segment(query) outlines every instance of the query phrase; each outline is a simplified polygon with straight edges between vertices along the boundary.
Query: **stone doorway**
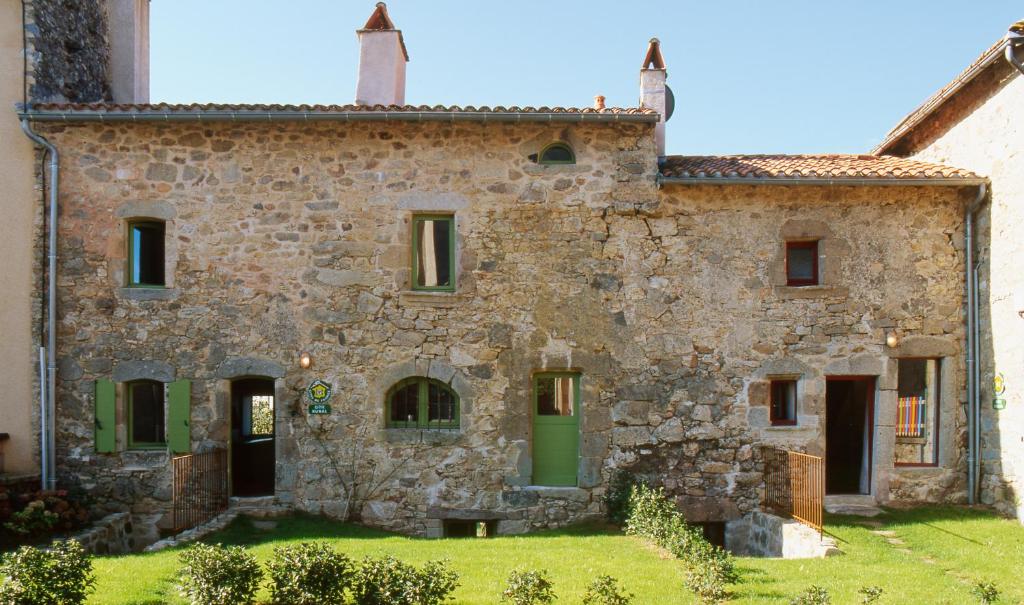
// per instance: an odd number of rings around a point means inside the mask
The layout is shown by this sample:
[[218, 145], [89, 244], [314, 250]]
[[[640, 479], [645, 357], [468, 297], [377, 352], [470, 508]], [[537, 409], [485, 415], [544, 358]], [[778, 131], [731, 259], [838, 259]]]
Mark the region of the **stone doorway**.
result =
[[230, 403], [231, 432], [230, 439], [231, 495], [243, 497], [270, 496], [274, 495], [275, 477], [275, 424], [276, 412], [274, 380], [265, 378], [244, 378], [232, 381]]
[[828, 377], [826, 383], [826, 453], [825, 457], [826, 475], [826, 494], [870, 494], [873, 447], [875, 377], [856, 376], [852, 377]]

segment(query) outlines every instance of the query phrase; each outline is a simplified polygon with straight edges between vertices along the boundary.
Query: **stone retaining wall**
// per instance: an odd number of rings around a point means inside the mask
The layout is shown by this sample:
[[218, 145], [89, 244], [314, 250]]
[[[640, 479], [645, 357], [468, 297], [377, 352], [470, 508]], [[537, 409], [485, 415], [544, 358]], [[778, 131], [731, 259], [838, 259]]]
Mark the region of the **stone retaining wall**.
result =
[[760, 511], [754, 511], [741, 519], [728, 523], [726, 527], [726, 548], [738, 556], [773, 557], [780, 557], [785, 559], [820, 558], [839, 553], [832, 538], [823, 538], [819, 532], [795, 520], [782, 518]]

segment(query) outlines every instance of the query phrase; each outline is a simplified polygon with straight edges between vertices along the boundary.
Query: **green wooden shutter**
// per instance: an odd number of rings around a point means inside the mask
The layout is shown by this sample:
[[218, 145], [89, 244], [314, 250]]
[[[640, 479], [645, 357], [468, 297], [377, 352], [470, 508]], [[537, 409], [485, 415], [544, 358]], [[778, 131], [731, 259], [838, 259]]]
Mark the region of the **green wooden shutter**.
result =
[[94, 428], [95, 432], [95, 453], [112, 453], [116, 451], [116, 419], [115, 386], [111, 380], [101, 379], [95, 382], [95, 396], [94, 400], [95, 414]]
[[183, 379], [170, 383], [167, 388], [168, 404], [167, 436], [169, 449], [174, 453], [188, 453], [190, 449], [190, 396], [191, 384], [190, 380]]

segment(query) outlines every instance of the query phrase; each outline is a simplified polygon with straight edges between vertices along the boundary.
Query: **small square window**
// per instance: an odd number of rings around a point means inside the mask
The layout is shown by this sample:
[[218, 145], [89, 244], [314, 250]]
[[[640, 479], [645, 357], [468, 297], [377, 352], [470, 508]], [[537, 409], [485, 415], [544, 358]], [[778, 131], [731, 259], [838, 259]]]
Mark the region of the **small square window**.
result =
[[797, 381], [793, 379], [772, 379], [771, 385], [770, 421], [773, 426], [791, 426], [797, 424]]
[[786, 246], [786, 263], [787, 285], [792, 286], [800, 286], [815, 285], [819, 283], [818, 252], [818, 241], [787, 241]]
[[430, 290], [451, 291], [455, 289], [455, 224], [454, 217], [449, 215], [436, 216], [432, 215], [418, 215], [413, 217], [413, 252], [412, 289], [417, 290]]
[[165, 225], [161, 222], [146, 221], [129, 223], [129, 277], [128, 282], [130, 286], [165, 286]]

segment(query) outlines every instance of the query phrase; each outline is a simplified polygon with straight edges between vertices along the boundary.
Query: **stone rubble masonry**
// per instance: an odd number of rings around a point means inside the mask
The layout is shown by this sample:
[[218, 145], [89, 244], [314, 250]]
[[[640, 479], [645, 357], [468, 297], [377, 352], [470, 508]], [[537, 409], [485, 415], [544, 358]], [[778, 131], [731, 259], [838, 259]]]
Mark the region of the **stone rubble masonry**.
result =
[[754, 511], [741, 519], [726, 524], [726, 547], [737, 556], [778, 557], [786, 559], [821, 558], [841, 554], [834, 539], [824, 537], [818, 531], [795, 520], [782, 518], [762, 511]]
[[[913, 157], [923, 160], [946, 163], [988, 175], [991, 181], [991, 201], [980, 209], [978, 220], [981, 350], [982, 462], [981, 501], [1024, 521], [1024, 346], [1024, 258], [1024, 240], [1017, 230], [1024, 220], [1024, 121], [1019, 110], [1024, 102], [1024, 77], [1004, 65], [996, 65], [998, 69], [989, 71], [1000, 75], [993, 85], [971, 89], [987, 91], [985, 95], [961, 94], [928, 125]], [[1003, 374], [1006, 383], [1005, 410], [993, 410], [993, 378], [996, 373]]]
[[28, 44], [29, 72], [27, 76], [28, 94], [32, 102], [94, 102], [110, 100], [108, 72], [109, 54], [104, 0], [26, 0], [26, 40]]
[[[60, 248], [58, 465], [61, 483], [91, 489], [105, 509], [155, 515], [167, 510], [170, 493], [169, 457], [165, 452], [125, 451], [124, 393], [118, 392], [119, 452], [100, 456], [93, 451], [93, 380], [111, 378], [117, 368], [167, 368], [192, 382], [191, 440], [195, 452], [227, 443], [230, 379], [263, 368], [276, 373], [276, 502], [282, 506], [356, 519], [375, 526], [422, 535], [439, 532], [439, 519], [493, 519], [504, 534], [556, 526], [601, 515], [606, 482], [614, 468], [628, 469], [661, 482], [693, 522], [735, 519], [759, 506], [761, 444], [777, 444], [822, 453], [825, 375], [871, 374], [880, 377], [873, 489], [878, 498], [963, 502], [962, 193], [953, 188], [657, 187], [652, 125], [441, 124], [122, 123], [45, 126], [64, 156]], [[887, 329], [945, 356], [948, 432], [940, 468], [921, 473], [892, 468], [896, 365], [884, 343]], [[578, 488], [531, 487], [531, 373], [562, 368], [581, 371], [582, 418]], [[416, 212], [455, 212], [459, 285], [455, 294], [409, 293], [410, 217]], [[397, 381], [417, 374], [449, 382], [461, 398], [461, 428], [455, 432], [384, 429], [384, 392]], [[150, 213], [166, 219], [168, 289], [159, 298], [138, 297], [125, 287], [125, 219]], [[805, 232], [823, 236], [825, 284], [818, 288], [788, 289], [779, 270], [783, 237]], [[803, 374], [798, 428], [770, 428], [763, 396], [765, 381], [780, 370]], [[334, 385], [331, 415], [308, 416], [302, 390], [316, 377]], [[572, 144], [578, 164], [540, 167], [526, 159], [554, 139]], [[301, 351], [312, 354], [312, 369], [297, 367]]]

